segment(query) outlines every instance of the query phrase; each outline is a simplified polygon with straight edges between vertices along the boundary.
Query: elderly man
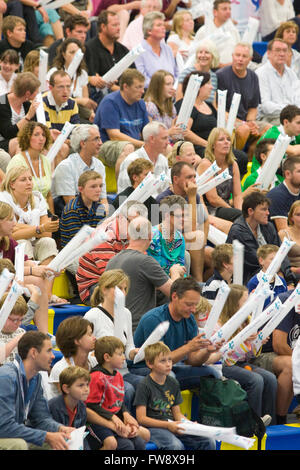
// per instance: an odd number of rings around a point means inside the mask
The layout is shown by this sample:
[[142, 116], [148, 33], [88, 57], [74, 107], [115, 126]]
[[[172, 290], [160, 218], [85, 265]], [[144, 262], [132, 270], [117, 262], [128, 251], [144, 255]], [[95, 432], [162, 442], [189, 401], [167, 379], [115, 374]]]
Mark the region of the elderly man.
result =
[[284, 41], [278, 38], [273, 40], [268, 43], [267, 51], [268, 61], [254, 72], [258, 75], [261, 99], [261, 103], [259, 107], [258, 119], [263, 119], [274, 125], [280, 125], [280, 113], [283, 108], [290, 104], [300, 106], [300, 82], [296, 74], [291, 68], [286, 65], [289, 51], [288, 46]]
[[120, 90], [111, 93], [103, 99], [97, 109], [94, 121], [98, 126], [100, 130], [102, 141], [105, 142], [108, 140], [124, 140], [134, 144], [135, 147], [141, 147], [144, 143], [140, 140], [142, 130], [149, 121], [145, 103], [142, 98], [144, 91], [144, 76], [138, 71], [134, 69], [126, 69], [120, 77]]
[[[138, 158], [144, 158], [151, 161], [154, 167], [153, 173], [157, 176], [164, 172], [168, 176], [168, 163], [164, 154], [166, 151], [168, 144], [168, 132], [166, 126], [159, 122], [153, 121], [144, 127], [143, 132], [144, 146], [125, 157], [125, 159], [120, 163], [120, 169], [117, 183], [118, 185], [118, 192], [125, 190], [130, 184], [130, 180], [127, 171], [127, 169], [130, 163]], [[164, 190], [161, 187], [160, 191]]]
[[98, 127], [95, 125], [83, 124], [78, 126], [71, 136], [70, 143], [72, 148], [75, 152], [57, 166], [54, 172], [51, 191], [53, 196], [56, 214], [61, 214], [64, 206], [66, 204], [78, 194], [78, 179], [83, 172], [89, 170], [93, 170], [101, 174], [103, 185], [100, 198], [101, 203], [107, 207], [106, 189], [105, 180], [105, 168], [103, 164], [97, 157], [102, 142], [100, 136]]

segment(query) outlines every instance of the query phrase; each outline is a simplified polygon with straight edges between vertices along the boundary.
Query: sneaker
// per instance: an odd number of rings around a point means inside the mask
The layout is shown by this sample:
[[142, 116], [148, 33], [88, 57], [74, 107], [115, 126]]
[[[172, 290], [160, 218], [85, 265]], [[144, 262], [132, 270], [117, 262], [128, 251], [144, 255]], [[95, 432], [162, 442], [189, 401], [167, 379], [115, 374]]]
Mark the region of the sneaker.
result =
[[271, 424], [272, 418], [270, 415], [267, 414], [262, 417], [261, 418], [265, 426], [265, 427], [269, 426], [270, 422]]

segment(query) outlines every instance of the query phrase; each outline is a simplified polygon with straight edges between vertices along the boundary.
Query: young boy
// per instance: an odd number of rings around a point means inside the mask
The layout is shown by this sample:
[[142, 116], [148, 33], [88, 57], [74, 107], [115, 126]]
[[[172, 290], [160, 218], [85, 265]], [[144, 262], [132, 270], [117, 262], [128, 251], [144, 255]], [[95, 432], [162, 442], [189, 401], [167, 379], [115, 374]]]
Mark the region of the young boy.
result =
[[196, 308], [194, 315], [196, 321], [199, 329], [203, 329], [205, 325], [212, 307], [212, 306], [208, 299], [204, 298], [206, 297], [201, 296], [200, 300]]
[[21, 72], [23, 69], [24, 61], [26, 56], [31, 50], [35, 49], [35, 44], [31, 41], [26, 39], [26, 24], [25, 20], [21, 17], [16, 16], [12, 15], [9, 15], [4, 18], [2, 26], [2, 31], [4, 38], [0, 42], [0, 56], [6, 49], [11, 49], [15, 50], [18, 54], [20, 58], [20, 66]]
[[99, 365], [92, 369], [91, 373], [90, 392], [86, 402], [88, 410], [88, 420], [91, 424], [91, 433], [87, 436], [91, 449], [99, 448], [99, 439], [102, 443], [101, 450], [145, 450], [145, 441], [149, 440], [150, 434], [147, 429], [142, 428], [126, 409], [124, 403], [124, 382], [122, 376], [116, 369], [121, 369], [125, 360], [124, 347], [122, 341], [113, 336], [105, 336], [97, 340], [95, 344], [95, 356]]
[[169, 376], [172, 366], [171, 352], [168, 346], [162, 342], [158, 342], [145, 348], [145, 361], [151, 372], [138, 384], [134, 403], [136, 407], [136, 414], [138, 422], [149, 429], [151, 441], [155, 443], [159, 449], [166, 450], [184, 450], [185, 448], [193, 450], [215, 450], [215, 442], [208, 438], [188, 435], [180, 433], [181, 429], [180, 423], [184, 418], [179, 406], [182, 401], [179, 384], [175, 378]]
[[[257, 274], [250, 279], [247, 285], [248, 291], [250, 294], [256, 288], [262, 276], [266, 271], [275, 257], [279, 247], [275, 245], [270, 244], [266, 244], [259, 247], [257, 251], [257, 258], [261, 267], [261, 269], [258, 274]], [[287, 285], [285, 279], [277, 274], [276, 273], [274, 277], [269, 284], [270, 288], [273, 292], [273, 295], [266, 299], [264, 305], [265, 309], [269, 303], [273, 301], [275, 297], [282, 293], [287, 291]]]
[[[79, 428], [86, 425], [87, 421], [86, 405], [84, 403], [88, 396], [89, 392], [90, 374], [86, 369], [76, 366], [71, 366], [64, 369], [60, 374], [59, 378], [60, 388], [62, 392], [59, 396], [52, 398], [48, 403], [51, 414], [54, 420], [65, 425], [70, 427]], [[88, 444], [85, 438], [84, 443], [84, 449], [89, 450]]]
[[217, 295], [221, 282], [224, 281], [228, 284], [232, 283], [233, 269], [233, 249], [232, 244], [225, 243], [216, 246], [213, 251], [212, 256], [212, 263], [214, 268], [214, 272], [212, 276], [208, 279], [203, 287], [202, 292], [202, 296], [208, 299], [212, 304], [215, 299]]

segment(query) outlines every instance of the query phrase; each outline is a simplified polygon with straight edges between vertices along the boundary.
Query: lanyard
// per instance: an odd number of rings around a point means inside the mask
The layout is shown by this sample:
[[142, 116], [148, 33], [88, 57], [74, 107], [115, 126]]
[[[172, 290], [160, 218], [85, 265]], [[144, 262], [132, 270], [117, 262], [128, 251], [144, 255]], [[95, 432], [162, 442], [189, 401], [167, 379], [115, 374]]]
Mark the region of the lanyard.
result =
[[33, 167], [31, 159], [28, 151], [25, 151], [26, 156], [30, 165], [31, 169], [36, 181], [36, 183], [40, 192], [42, 192], [44, 186], [42, 182], [42, 163], [40, 155], [39, 158], [39, 176], [38, 178]]

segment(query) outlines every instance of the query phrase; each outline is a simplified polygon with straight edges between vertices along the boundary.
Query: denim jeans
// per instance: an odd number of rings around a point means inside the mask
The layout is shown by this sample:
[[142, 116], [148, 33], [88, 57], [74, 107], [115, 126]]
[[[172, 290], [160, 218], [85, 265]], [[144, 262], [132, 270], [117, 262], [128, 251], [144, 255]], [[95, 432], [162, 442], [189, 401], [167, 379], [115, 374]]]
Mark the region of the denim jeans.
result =
[[151, 434], [150, 439], [159, 449], [164, 450], [180, 450], [178, 451], [187, 450], [215, 450], [216, 446], [215, 441], [209, 438], [198, 436], [179, 434], [175, 435], [175, 434], [166, 429], [158, 428], [148, 428]]

